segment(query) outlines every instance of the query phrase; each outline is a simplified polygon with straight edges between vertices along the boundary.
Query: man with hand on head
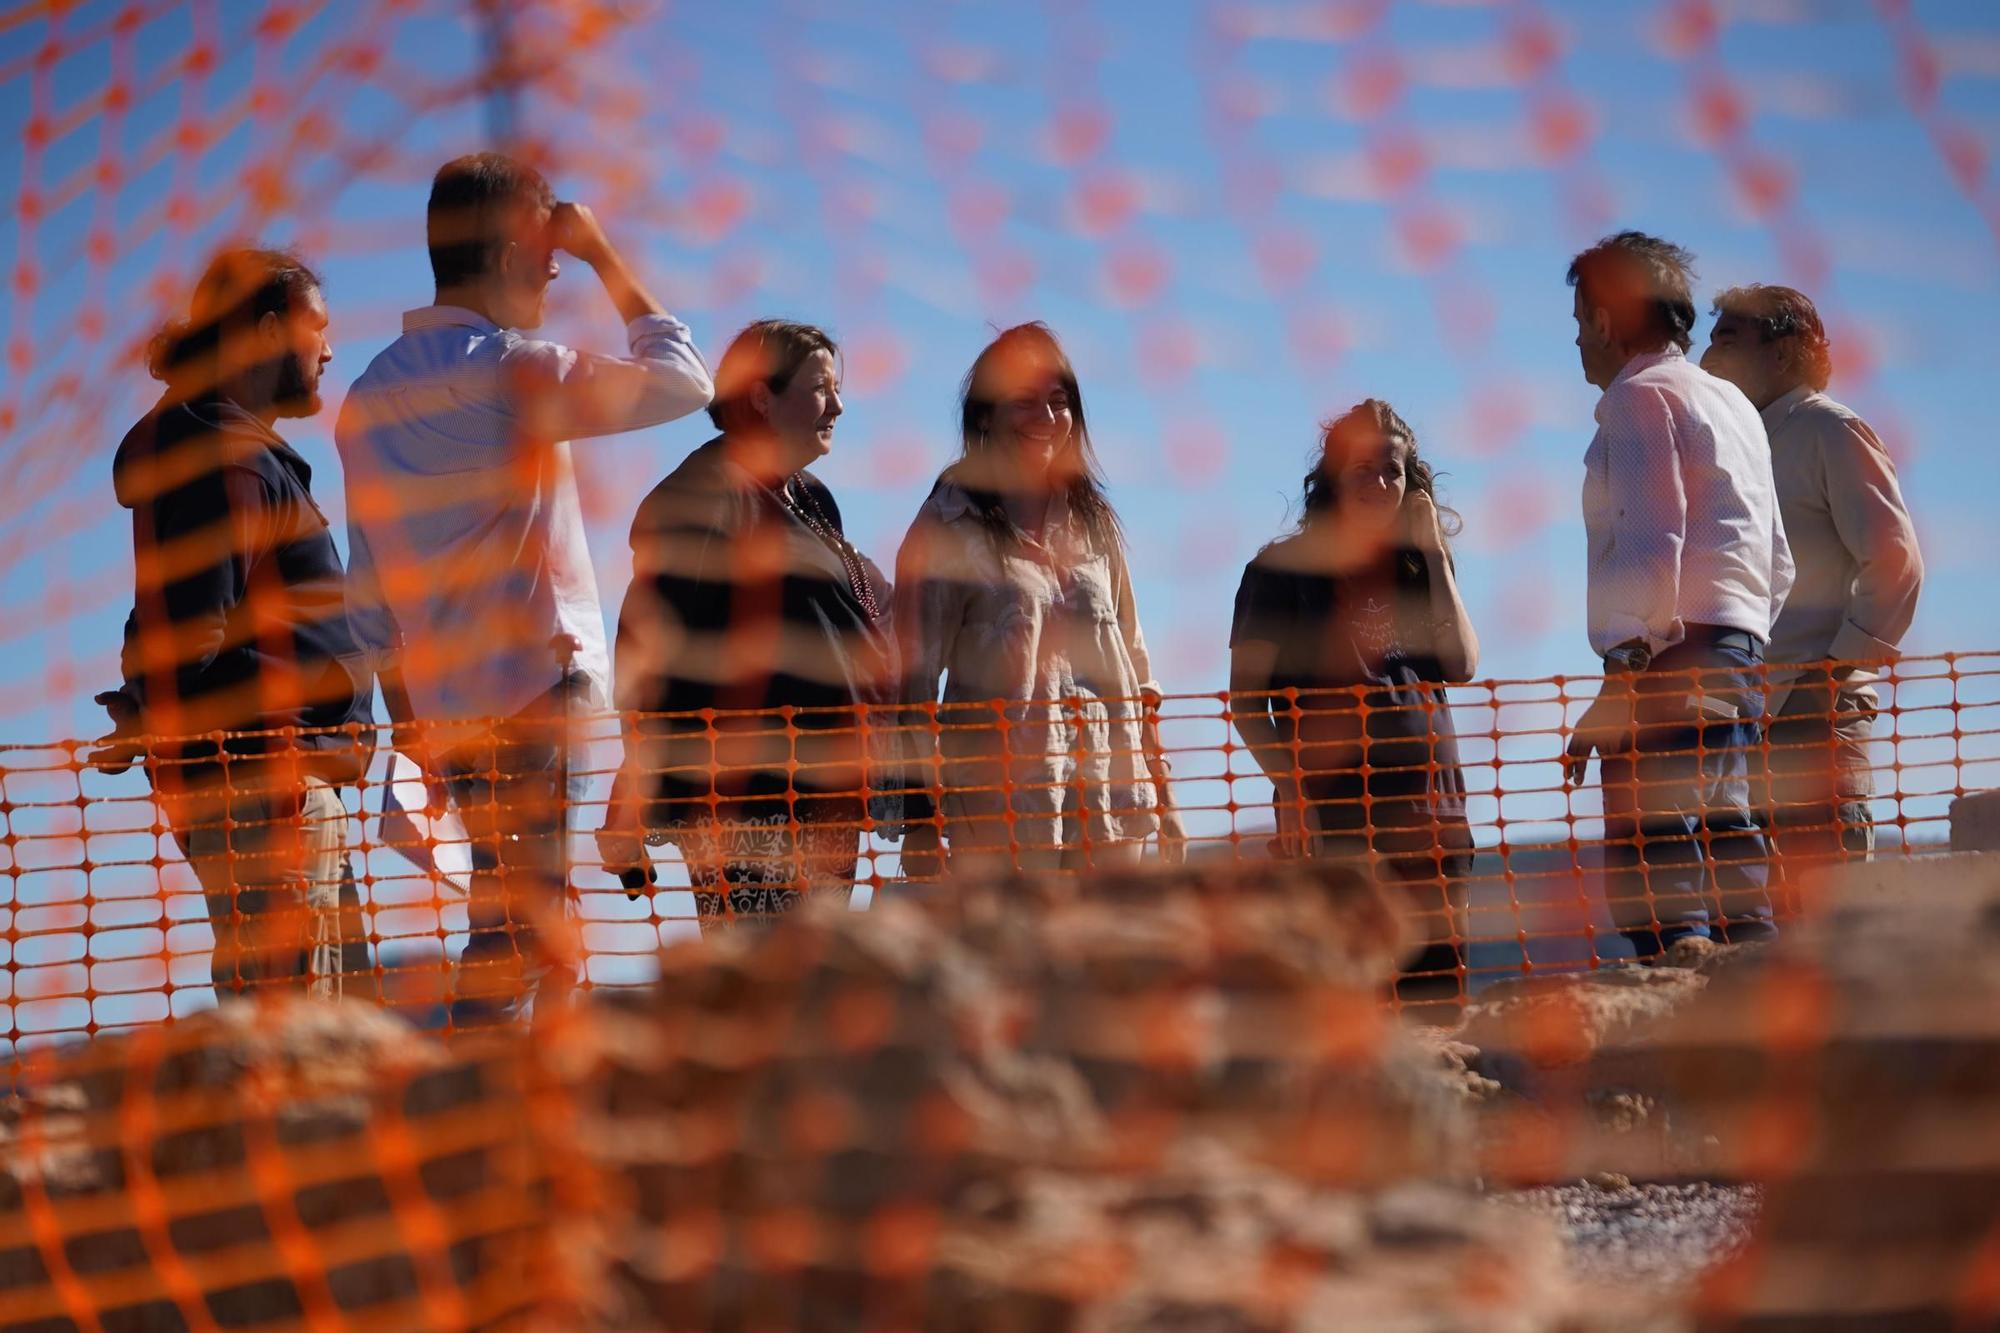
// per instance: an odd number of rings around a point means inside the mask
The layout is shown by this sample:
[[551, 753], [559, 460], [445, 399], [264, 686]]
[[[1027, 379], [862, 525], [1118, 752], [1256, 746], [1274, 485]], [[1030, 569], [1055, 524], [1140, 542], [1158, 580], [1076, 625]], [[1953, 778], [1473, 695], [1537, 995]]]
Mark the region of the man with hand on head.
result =
[[[567, 715], [571, 706], [605, 707], [609, 698], [609, 660], [568, 440], [646, 428], [697, 412], [710, 402], [712, 379], [686, 328], [643, 287], [586, 206], [559, 201], [536, 170], [502, 154], [484, 153], [449, 161], [434, 178], [426, 222], [436, 302], [405, 314], [403, 335], [376, 357], [354, 384], [335, 432], [347, 473], [356, 635], [375, 656], [400, 747], [447, 787], [471, 837], [474, 870], [454, 1018], [460, 1025], [489, 1022], [513, 1010], [553, 967], [535, 936], [535, 920], [561, 911], [565, 885]], [[600, 356], [535, 338], [560, 251], [591, 267], [626, 328], [629, 357]]]
[[1739, 389], [1686, 361], [1695, 315], [1689, 252], [1645, 233], [1627, 230], [1577, 255], [1567, 272], [1586, 379], [1603, 392], [1595, 413], [1599, 428], [1587, 452], [1583, 502], [1588, 541], [1588, 616], [1591, 645], [1605, 663], [1600, 694], [1577, 725], [1563, 759], [1568, 780], [1579, 782], [1593, 752], [1599, 756], [1606, 829], [1605, 894], [1618, 927], [1643, 959], [1692, 934], [1750, 941], [1775, 934], [1768, 894], [1768, 847], [1752, 813], [1749, 766], [1766, 701], [1761, 668], [1774, 623], [1793, 581], [1793, 564], [1779, 512], [1762, 421]]
[[1888, 453], [1864, 420], [1825, 394], [1833, 370], [1826, 332], [1812, 300], [1790, 287], [1754, 285], [1726, 290], [1713, 301], [1715, 320], [1701, 366], [1739, 387], [1763, 417], [1786, 535], [1799, 565], [1798, 578], [1772, 632], [1765, 809], [1786, 863], [1872, 853], [1875, 837], [1868, 804], [1874, 788], [1867, 747], [1877, 706], [1871, 667], [1893, 660], [1914, 616], [1924, 572], [1916, 535]]

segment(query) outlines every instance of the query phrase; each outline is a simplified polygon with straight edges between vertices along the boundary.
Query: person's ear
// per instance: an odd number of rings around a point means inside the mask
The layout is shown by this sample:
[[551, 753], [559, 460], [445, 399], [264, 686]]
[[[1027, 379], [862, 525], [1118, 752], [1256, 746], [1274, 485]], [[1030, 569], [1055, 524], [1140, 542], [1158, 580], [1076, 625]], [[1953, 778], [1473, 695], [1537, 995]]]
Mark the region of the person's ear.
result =
[[750, 387], [749, 404], [756, 415], [768, 421], [775, 396], [768, 383], [760, 379]]
[[1609, 347], [1612, 341], [1609, 310], [1603, 307], [1594, 307], [1590, 313], [1590, 326], [1593, 338], [1601, 346]]
[[288, 333], [283, 318], [275, 312], [266, 312], [259, 317], [256, 326], [256, 339], [260, 351], [267, 354], [275, 354], [284, 348], [288, 340]]

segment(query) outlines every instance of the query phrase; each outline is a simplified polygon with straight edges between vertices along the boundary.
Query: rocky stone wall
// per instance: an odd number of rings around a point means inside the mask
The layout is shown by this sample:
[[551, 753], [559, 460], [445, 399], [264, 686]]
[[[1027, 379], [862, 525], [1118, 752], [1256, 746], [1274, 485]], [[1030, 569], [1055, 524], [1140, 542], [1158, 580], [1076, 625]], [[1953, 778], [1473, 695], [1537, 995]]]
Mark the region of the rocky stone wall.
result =
[[889, 900], [865, 914], [807, 910], [777, 927], [668, 951], [656, 986], [593, 998], [534, 1026], [444, 1046], [365, 1006], [296, 1003], [234, 1008], [48, 1055], [0, 1119], [0, 1329], [372, 1328], [1141, 1330], [1554, 1330], [1704, 1327], [1979, 1327], [2000, 1305], [2000, 878], [1990, 857], [1863, 871], [1770, 949], [1681, 947], [1664, 965], [1511, 981], [1485, 990], [1458, 1031], [1410, 1029], [1381, 1000], [1404, 931], [1391, 905], [1350, 874], [1282, 863], [1065, 882], [999, 881]]

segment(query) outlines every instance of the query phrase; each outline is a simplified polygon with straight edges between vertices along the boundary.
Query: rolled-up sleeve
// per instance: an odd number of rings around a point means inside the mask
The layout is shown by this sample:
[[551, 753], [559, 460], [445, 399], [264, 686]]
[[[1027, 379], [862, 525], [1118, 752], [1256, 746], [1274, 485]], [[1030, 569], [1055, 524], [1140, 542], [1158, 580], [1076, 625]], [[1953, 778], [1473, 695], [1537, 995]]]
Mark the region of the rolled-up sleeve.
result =
[[503, 358], [501, 368], [523, 425], [537, 438], [567, 440], [620, 433], [676, 420], [705, 408], [714, 396], [712, 377], [685, 324], [670, 316], [643, 316], [627, 325], [630, 358], [602, 356], [547, 342], [530, 340], [514, 344]]
[[1849, 418], [1819, 442], [1829, 508], [1836, 531], [1859, 569], [1843, 621], [1832, 640], [1830, 655], [1839, 661], [1879, 661], [1893, 659], [1913, 620], [1923, 581], [1923, 564], [1914, 527], [1886, 449], [1864, 423]]
[[1615, 387], [1602, 432], [1613, 556], [1599, 571], [1607, 646], [1641, 639], [1656, 653], [1680, 641], [1683, 631], [1676, 614], [1687, 525], [1687, 503], [1672, 413], [1662, 393], [1648, 387]]

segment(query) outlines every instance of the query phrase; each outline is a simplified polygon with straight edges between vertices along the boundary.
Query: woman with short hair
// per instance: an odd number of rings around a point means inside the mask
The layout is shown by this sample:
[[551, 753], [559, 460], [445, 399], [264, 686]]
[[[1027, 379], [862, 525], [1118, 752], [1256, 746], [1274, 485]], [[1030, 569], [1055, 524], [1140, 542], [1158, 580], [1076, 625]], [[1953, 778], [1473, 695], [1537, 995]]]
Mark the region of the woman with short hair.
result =
[[1133, 863], [1150, 836], [1175, 860], [1185, 847], [1155, 720], [1159, 697], [1134, 600], [1122, 532], [1099, 476], [1076, 372], [1050, 329], [1036, 322], [1005, 330], [984, 349], [962, 383], [960, 410], [961, 453], [934, 484], [899, 553], [896, 621], [924, 789], [914, 797], [905, 867], [919, 875], [937, 870], [940, 831], [954, 860], [978, 867], [1071, 870]]
[[741, 331], [720, 360], [710, 416], [722, 433], [694, 451], [642, 503], [632, 529], [633, 579], [620, 617], [616, 654], [617, 705], [625, 717], [625, 760], [599, 841], [606, 865], [634, 894], [652, 875], [639, 837], [675, 842], [686, 860], [702, 924], [765, 919], [794, 907], [805, 895], [850, 893], [873, 772], [870, 709], [893, 702], [895, 658], [887, 622], [890, 583], [845, 537], [840, 507], [809, 466], [830, 452], [841, 410], [839, 347], [825, 331], [806, 324], [764, 319]]

